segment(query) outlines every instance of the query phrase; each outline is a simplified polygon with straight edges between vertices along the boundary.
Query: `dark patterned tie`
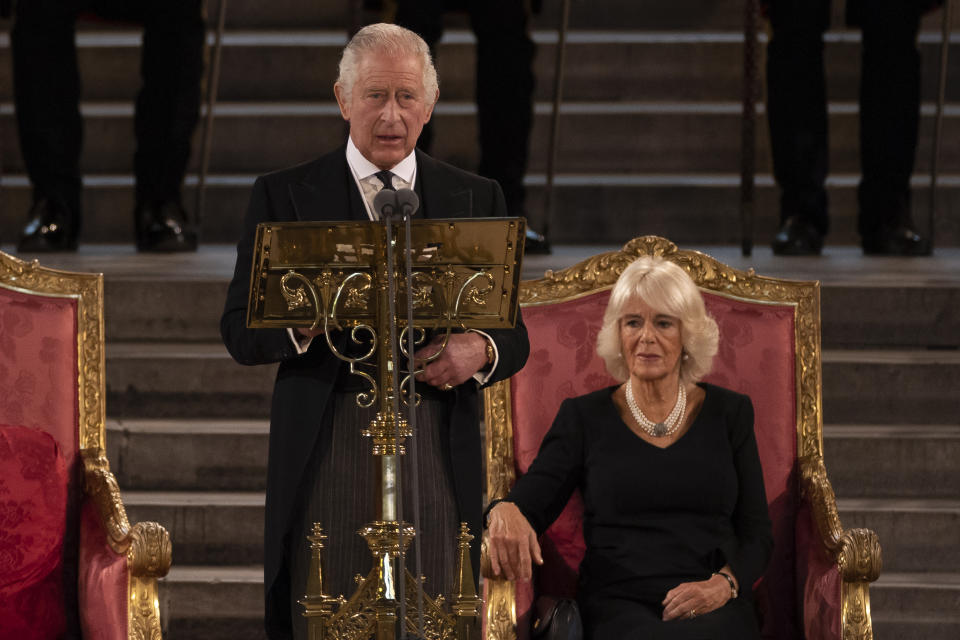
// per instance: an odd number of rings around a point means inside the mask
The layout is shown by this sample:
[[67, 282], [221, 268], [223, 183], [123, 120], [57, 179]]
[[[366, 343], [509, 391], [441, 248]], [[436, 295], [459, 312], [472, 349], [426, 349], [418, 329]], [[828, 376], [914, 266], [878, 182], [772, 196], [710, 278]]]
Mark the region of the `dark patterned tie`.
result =
[[388, 190], [395, 191], [396, 190], [392, 182], [392, 178], [393, 174], [389, 171], [384, 170], [378, 172], [374, 174], [381, 182], [384, 186], [383, 188]]

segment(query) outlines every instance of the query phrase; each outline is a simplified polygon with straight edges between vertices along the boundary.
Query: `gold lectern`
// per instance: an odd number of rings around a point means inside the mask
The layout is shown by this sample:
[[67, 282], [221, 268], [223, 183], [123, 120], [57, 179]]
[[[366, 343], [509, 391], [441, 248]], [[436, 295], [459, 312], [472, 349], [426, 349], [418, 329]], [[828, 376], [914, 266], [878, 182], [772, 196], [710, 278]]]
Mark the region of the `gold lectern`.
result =
[[[411, 354], [431, 330], [443, 336], [439, 356], [454, 330], [512, 328], [516, 322], [524, 230], [523, 218], [416, 220], [404, 226], [386, 222], [317, 222], [262, 224], [257, 229], [247, 321], [250, 328], [305, 327], [322, 330], [331, 352], [349, 365], [350, 372], [365, 379], [368, 388], [356, 395], [356, 402], [365, 409], [377, 405], [377, 415], [361, 433], [372, 439], [372, 453], [380, 459], [377, 476], [378, 508], [373, 520], [361, 530], [373, 556], [373, 566], [348, 601], [324, 592], [322, 552], [326, 538], [319, 523], [314, 524], [311, 541], [310, 576], [303, 601], [311, 640], [393, 640], [408, 632], [432, 640], [478, 640], [481, 602], [476, 592], [469, 551], [473, 537], [462, 522], [458, 538], [459, 564], [449, 613], [442, 598], [430, 599], [419, 582], [404, 566], [404, 553], [417, 532], [400, 514], [399, 457], [405, 453], [404, 440], [414, 435], [412, 425], [401, 415], [400, 404], [410, 408], [418, 402], [414, 369], [401, 370], [398, 351], [412, 363]], [[349, 330], [349, 338], [364, 351], [358, 358], [342, 354], [331, 339], [331, 331]]]

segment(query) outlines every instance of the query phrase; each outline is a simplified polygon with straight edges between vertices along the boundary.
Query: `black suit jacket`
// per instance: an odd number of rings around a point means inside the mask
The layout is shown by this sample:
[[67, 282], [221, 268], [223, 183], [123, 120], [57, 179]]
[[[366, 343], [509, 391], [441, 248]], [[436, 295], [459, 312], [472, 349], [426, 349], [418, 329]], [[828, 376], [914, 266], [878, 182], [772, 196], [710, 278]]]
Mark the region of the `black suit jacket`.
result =
[[[255, 230], [258, 223], [278, 221], [340, 220], [368, 220], [364, 205], [346, 161], [345, 146], [311, 162], [260, 177], [254, 186], [237, 252], [237, 261], [221, 321], [221, 333], [227, 349], [237, 362], [247, 365], [280, 363], [272, 400], [266, 504], [264, 571], [268, 633], [283, 637], [289, 627], [289, 579], [284, 568], [284, 548], [308, 460], [323, 429], [329, 429], [331, 416], [325, 414], [329, 397], [343, 363], [333, 356], [322, 340], [314, 340], [306, 353], [298, 356], [285, 329], [247, 329], [246, 313]], [[438, 161], [417, 150], [416, 190], [422, 202], [417, 216], [440, 218], [506, 216], [504, 197], [498, 184]], [[467, 522], [478, 541], [481, 530], [481, 452], [478, 385], [471, 380], [455, 389], [448, 427], [455, 490], [461, 520]], [[496, 343], [499, 359], [490, 383], [509, 377], [524, 365], [530, 348], [521, 318], [514, 329], [485, 331]], [[475, 571], [479, 568], [479, 543], [472, 546]]]

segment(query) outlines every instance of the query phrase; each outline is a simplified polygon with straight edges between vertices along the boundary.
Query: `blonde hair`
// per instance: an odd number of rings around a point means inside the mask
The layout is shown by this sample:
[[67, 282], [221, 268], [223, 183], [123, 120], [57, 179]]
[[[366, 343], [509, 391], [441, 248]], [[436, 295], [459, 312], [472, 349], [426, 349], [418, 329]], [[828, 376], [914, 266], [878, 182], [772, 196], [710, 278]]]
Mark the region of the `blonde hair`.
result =
[[384, 23], [377, 23], [363, 27], [353, 36], [344, 49], [339, 64], [337, 84], [341, 86], [345, 100], [349, 101], [353, 87], [358, 78], [359, 67], [365, 56], [372, 53], [383, 53], [392, 57], [415, 56], [420, 58], [422, 69], [422, 82], [425, 93], [425, 100], [431, 105], [438, 95], [439, 80], [429, 48], [425, 41], [414, 32], [396, 25]]
[[687, 273], [677, 265], [660, 257], [640, 257], [627, 267], [614, 285], [597, 340], [597, 353], [604, 361], [608, 372], [617, 380], [623, 382], [629, 375], [621, 350], [619, 326], [623, 308], [630, 300], [638, 298], [657, 311], [678, 318], [681, 324], [681, 339], [685, 356], [680, 362], [680, 381], [686, 384], [697, 382], [711, 370], [713, 359], [718, 350], [719, 332], [717, 324], [707, 313], [701, 293]]

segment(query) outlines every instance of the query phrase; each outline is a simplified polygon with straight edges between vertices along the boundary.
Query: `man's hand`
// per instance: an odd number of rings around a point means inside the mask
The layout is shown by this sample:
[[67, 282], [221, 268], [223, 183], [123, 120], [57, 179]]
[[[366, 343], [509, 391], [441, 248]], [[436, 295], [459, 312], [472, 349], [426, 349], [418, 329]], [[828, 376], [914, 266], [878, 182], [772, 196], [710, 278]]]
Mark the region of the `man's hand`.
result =
[[532, 575], [531, 557], [539, 566], [543, 564], [541, 552], [536, 533], [515, 504], [508, 502], [500, 502], [488, 513], [488, 551], [493, 572], [498, 576], [504, 574], [510, 580], [529, 580]]
[[[417, 376], [417, 380], [442, 389], [452, 388], [465, 382], [487, 364], [486, 349], [486, 339], [480, 334], [473, 332], [451, 334], [446, 347], [437, 359], [426, 365], [423, 372]], [[435, 336], [430, 343], [415, 352], [414, 357], [417, 367], [422, 366], [425, 359], [437, 353], [442, 343], [442, 336]]]
[[725, 578], [719, 575], [714, 575], [709, 580], [683, 583], [668, 592], [662, 603], [664, 606], [663, 621], [695, 617], [715, 610], [725, 605], [731, 598], [731, 587]]

